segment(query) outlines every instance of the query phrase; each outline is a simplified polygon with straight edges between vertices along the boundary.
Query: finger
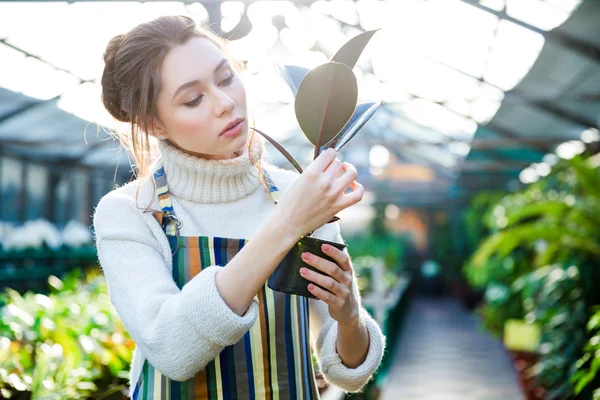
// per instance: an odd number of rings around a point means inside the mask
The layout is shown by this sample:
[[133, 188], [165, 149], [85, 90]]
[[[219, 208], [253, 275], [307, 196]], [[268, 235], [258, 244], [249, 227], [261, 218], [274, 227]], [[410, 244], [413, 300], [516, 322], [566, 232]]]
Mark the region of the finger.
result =
[[309, 284], [308, 289], [314, 296], [323, 301], [330, 306], [334, 306], [335, 307], [343, 305], [343, 300], [331, 293], [313, 284]]
[[344, 162], [340, 168], [345, 171], [334, 183], [333, 187], [336, 192], [341, 192], [345, 191], [358, 176], [356, 168], [350, 163]]
[[346, 292], [349, 288], [344, 288], [341, 284], [331, 277], [318, 273], [307, 268], [301, 268], [301, 275], [307, 280], [316, 284], [339, 297], [344, 297]]
[[353, 191], [340, 197], [338, 205], [340, 209], [344, 209], [348, 207], [361, 201], [364, 193], [364, 188], [359, 182], [353, 181], [352, 186]]
[[341, 161], [337, 158], [335, 158], [329, 165], [325, 171], [324, 172], [324, 178], [330, 181], [336, 179], [341, 171], [343, 170], [343, 165]]
[[338, 282], [342, 282], [344, 279], [344, 275], [343, 271], [337, 264], [326, 259], [315, 255], [310, 253], [304, 253], [302, 257], [305, 262], [331, 277]]
[[331, 257], [339, 267], [341, 270], [350, 272], [352, 269], [350, 262], [349, 254], [339, 249], [334, 246], [327, 244], [323, 244], [322, 249], [327, 256]]
[[337, 152], [332, 147], [323, 152], [308, 166], [307, 170], [314, 170], [320, 173], [324, 171], [331, 162], [336, 158]]

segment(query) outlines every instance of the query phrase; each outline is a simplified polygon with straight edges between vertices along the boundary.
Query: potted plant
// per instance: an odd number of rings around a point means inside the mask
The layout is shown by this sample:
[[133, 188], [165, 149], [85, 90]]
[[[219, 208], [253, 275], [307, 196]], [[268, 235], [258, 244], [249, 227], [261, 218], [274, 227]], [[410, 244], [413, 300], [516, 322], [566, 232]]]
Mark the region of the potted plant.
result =
[[[276, 66], [279, 73], [287, 83], [295, 96], [295, 113], [302, 132], [314, 146], [314, 159], [322, 152], [330, 147], [338, 151], [353, 138], [378, 109], [380, 102], [365, 103], [357, 105], [358, 91], [356, 78], [352, 71], [365, 46], [377, 30], [363, 32], [350, 40], [342, 46], [330, 61], [311, 70], [294, 66]], [[304, 267], [316, 271], [313, 267], [305, 263], [301, 258], [302, 252], [307, 251], [326, 259], [333, 260], [322, 252], [321, 247], [325, 242], [343, 251], [346, 245], [311, 237], [313, 231], [304, 235], [286, 255], [268, 280], [268, 286], [273, 290], [315, 298], [306, 288], [310, 282], [300, 275], [300, 268]], [[252, 128], [277, 148], [290, 163], [302, 174], [302, 167], [282, 145], [268, 135], [258, 129]], [[328, 223], [338, 221], [339, 217], [334, 217]]]

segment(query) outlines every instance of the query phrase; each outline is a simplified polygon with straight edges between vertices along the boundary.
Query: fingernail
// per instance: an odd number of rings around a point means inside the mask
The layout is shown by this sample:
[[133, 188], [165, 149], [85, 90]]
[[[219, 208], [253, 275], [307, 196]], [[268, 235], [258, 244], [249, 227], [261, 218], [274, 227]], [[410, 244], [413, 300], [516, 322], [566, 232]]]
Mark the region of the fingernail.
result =
[[308, 260], [310, 257], [311, 256], [307, 253], [302, 253], [302, 257], [304, 260]]
[[301, 275], [306, 275], [307, 271], [307, 269], [305, 268], [301, 268], [300, 271]]
[[325, 244], [324, 245], [323, 243], [322, 248], [324, 252], [328, 252], [331, 248], [329, 245]]

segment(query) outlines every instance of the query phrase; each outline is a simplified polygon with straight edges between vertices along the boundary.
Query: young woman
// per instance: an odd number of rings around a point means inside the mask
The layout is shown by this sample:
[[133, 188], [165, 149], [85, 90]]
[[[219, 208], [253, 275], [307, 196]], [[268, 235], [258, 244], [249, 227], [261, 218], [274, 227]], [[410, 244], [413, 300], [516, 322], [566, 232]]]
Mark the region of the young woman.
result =
[[[322, 272], [302, 271], [305, 278], [329, 290], [308, 285], [317, 300], [273, 291], [265, 283], [278, 264], [303, 234], [318, 228], [312, 236], [343, 243], [337, 223], [327, 223], [336, 213], [360, 201], [364, 192], [353, 165], [339, 162], [333, 150], [324, 152], [300, 175], [262, 162], [264, 140], [248, 130], [250, 118], [244, 86], [240, 77], [241, 67], [226, 54], [224, 41], [186, 16], [165, 16], [140, 25], [110, 41], [104, 54], [105, 66], [102, 78], [102, 99], [106, 108], [118, 120], [129, 124], [130, 131], [124, 139], [135, 157], [138, 179], [105, 195], [95, 209], [94, 224], [99, 260], [107, 282], [111, 301], [136, 344], [130, 374], [132, 399], [319, 399], [311, 359], [311, 344], [315, 351], [326, 380], [348, 391], [357, 391], [369, 380], [382, 358], [386, 341], [378, 326], [361, 305], [349, 254], [333, 248], [322, 248], [336, 263], [307, 253], [305, 261]], [[153, 157], [151, 143], [158, 143], [158, 155]]]

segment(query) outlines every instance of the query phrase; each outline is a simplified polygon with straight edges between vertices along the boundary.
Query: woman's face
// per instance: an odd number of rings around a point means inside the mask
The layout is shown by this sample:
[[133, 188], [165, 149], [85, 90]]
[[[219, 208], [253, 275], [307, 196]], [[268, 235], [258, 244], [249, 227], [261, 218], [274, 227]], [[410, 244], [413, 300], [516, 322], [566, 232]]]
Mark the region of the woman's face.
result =
[[[177, 47], [168, 52], [161, 67], [161, 88], [157, 99], [158, 115], [160, 131], [156, 132], [164, 135], [181, 150], [187, 153], [209, 159], [229, 159], [237, 156], [236, 152], [243, 148], [247, 141], [248, 131], [246, 93], [242, 82], [222, 51], [209, 39], [194, 37], [185, 44]], [[241, 125], [222, 135], [223, 130], [231, 123], [235, 123], [236, 119], [242, 119]]]

